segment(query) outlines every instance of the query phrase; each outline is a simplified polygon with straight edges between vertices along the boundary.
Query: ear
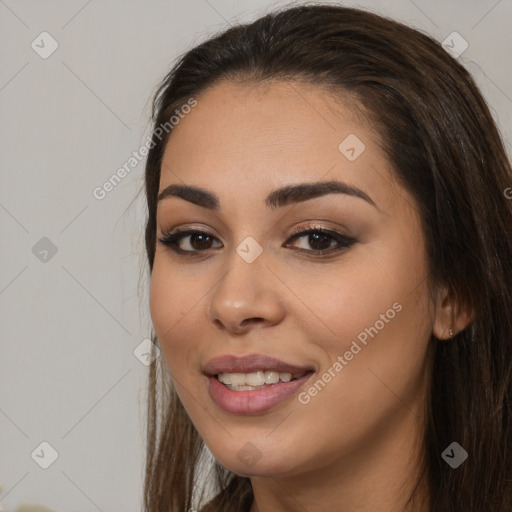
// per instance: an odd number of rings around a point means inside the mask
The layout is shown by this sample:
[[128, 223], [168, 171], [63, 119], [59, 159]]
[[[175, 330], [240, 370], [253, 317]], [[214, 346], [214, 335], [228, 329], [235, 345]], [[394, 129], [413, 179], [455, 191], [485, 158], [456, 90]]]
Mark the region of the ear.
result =
[[[438, 339], [450, 339], [465, 329], [470, 322], [474, 319], [475, 315], [473, 310], [467, 306], [463, 307], [459, 304], [454, 295], [447, 287], [441, 287], [438, 291], [436, 298], [434, 322], [433, 325], [433, 335]], [[452, 335], [450, 335], [450, 329], [452, 329]]]

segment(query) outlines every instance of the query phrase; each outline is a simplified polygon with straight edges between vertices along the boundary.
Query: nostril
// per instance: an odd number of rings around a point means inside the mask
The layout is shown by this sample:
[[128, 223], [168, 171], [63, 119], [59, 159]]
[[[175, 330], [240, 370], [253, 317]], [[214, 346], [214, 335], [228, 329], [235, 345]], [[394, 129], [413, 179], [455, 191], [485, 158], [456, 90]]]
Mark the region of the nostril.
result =
[[242, 327], [248, 323], [252, 322], [261, 323], [263, 320], [263, 318], [259, 317], [254, 317], [252, 318], [246, 319], [241, 322]]

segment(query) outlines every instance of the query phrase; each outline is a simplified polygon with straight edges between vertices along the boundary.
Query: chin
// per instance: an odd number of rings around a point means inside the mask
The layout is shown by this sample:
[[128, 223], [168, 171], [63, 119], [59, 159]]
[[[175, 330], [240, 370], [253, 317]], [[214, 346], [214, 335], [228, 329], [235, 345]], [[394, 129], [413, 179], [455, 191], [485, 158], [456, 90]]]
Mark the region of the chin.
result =
[[[208, 447], [217, 461], [224, 467], [230, 471], [240, 476], [247, 477], [278, 475], [283, 475], [292, 472], [298, 468], [300, 461], [290, 457], [290, 453], [286, 449], [277, 447], [263, 438], [259, 441], [243, 440], [231, 442], [228, 447], [217, 446], [213, 448]], [[235, 446], [241, 446], [237, 450]]]

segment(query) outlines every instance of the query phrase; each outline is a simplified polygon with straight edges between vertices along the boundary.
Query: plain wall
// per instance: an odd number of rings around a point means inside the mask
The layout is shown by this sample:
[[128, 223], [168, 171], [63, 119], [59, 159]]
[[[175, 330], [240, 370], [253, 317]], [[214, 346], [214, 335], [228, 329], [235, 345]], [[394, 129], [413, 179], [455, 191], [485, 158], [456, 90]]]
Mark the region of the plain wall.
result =
[[[143, 183], [143, 162], [138, 163], [103, 199], [94, 198], [93, 191], [111, 177], [144, 143], [149, 132], [149, 102], [158, 82], [181, 53], [232, 22], [252, 20], [280, 2], [233, 0], [75, 0], [66, 2], [45, 0], [6, 0], [0, 3], [0, 228], [0, 471], [1, 501], [5, 510], [13, 511], [22, 503], [37, 503], [60, 512], [124, 512], [141, 510], [143, 476], [146, 367], [132, 352], [150, 333], [145, 268], [138, 289], [141, 265], [145, 264], [142, 232], [145, 216], [143, 195], [138, 193]], [[512, 138], [512, 74], [510, 65], [512, 0], [447, 1], [396, 0], [337, 2], [375, 10], [430, 33], [440, 42], [455, 30], [470, 44], [461, 59], [475, 76], [496, 117], [509, 149]], [[58, 49], [45, 60], [30, 46], [34, 39], [40, 52], [51, 48], [49, 39], [38, 36], [45, 30], [58, 42]], [[48, 442], [59, 454], [49, 469], [43, 469], [35, 462], [51, 456], [51, 451], [40, 442]]]

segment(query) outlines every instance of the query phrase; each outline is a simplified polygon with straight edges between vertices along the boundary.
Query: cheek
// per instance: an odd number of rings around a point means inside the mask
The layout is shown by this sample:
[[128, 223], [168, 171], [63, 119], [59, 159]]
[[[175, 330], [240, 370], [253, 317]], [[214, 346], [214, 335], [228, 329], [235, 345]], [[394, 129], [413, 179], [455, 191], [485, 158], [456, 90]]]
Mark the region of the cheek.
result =
[[[305, 281], [301, 278], [304, 298], [323, 326], [327, 326], [329, 334], [315, 339], [313, 329], [309, 329], [311, 341], [325, 351], [328, 361], [327, 366], [334, 364], [340, 355], [344, 359], [343, 368], [334, 373], [351, 379], [349, 387], [338, 378], [339, 392], [360, 395], [373, 382], [382, 387], [372, 370], [386, 382], [397, 385], [405, 392], [421, 375], [426, 350], [432, 327], [433, 316], [426, 278], [426, 263], [420, 239], [415, 245], [407, 244], [397, 236], [396, 243], [387, 243], [385, 247], [374, 244], [345, 259], [339, 270], [324, 276], [309, 276]], [[366, 398], [371, 398], [372, 389]], [[331, 389], [337, 388], [335, 383]]]
[[[406, 402], [414, 397], [420, 388], [424, 374], [425, 355], [432, 327], [433, 315], [425, 274], [426, 268], [420, 248], [416, 252], [397, 245], [395, 249], [374, 248], [379, 257], [375, 258], [367, 251], [368, 260], [358, 262], [338, 280], [331, 283], [331, 292], [320, 302], [322, 309], [319, 314], [337, 336], [322, 339], [322, 347], [328, 355], [331, 368], [337, 360], [339, 364], [330, 371], [336, 376], [325, 375], [330, 383], [314, 398], [320, 416], [326, 411], [331, 411], [329, 404], [342, 403], [346, 411], [359, 411], [358, 422], [369, 425], [401, 404], [397, 396]], [[339, 412], [340, 419], [344, 416], [344, 412]]]
[[[164, 255], [162, 259], [155, 257], [150, 286], [149, 303], [152, 322], [170, 372], [174, 374], [175, 368], [183, 367], [184, 358], [188, 358], [187, 354], [194, 349], [194, 333], [196, 323], [194, 319], [194, 309], [200, 307], [200, 301], [205, 292], [204, 287], [200, 285], [199, 280], [187, 279], [178, 271], [176, 267], [163, 261]], [[178, 341], [184, 339], [190, 340], [185, 344]]]
[[159, 263], [159, 257], [155, 258], [150, 284], [149, 302], [151, 317], [157, 336], [162, 340], [164, 332], [172, 327], [179, 316], [179, 304], [177, 300], [175, 291], [177, 285], [175, 276], [171, 272], [165, 271], [165, 266]]
[[[321, 338], [325, 349], [332, 355], [348, 349], [347, 345], [362, 332], [376, 324], [379, 331], [389, 331], [392, 324], [396, 328], [406, 324], [413, 325], [419, 316], [429, 316], [423, 285], [425, 269], [421, 254], [413, 254], [404, 247], [391, 246], [385, 247], [375, 245], [371, 247], [365, 247], [346, 256], [339, 265], [308, 272], [300, 268], [293, 268], [294, 273], [288, 276], [290, 287], [306, 307], [298, 317], [304, 322], [307, 317], [311, 323], [303, 325], [312, 334], [314, 326], [327, 336]], [[415, 290], [419, 290], [421, 294], [415, 294]]]

